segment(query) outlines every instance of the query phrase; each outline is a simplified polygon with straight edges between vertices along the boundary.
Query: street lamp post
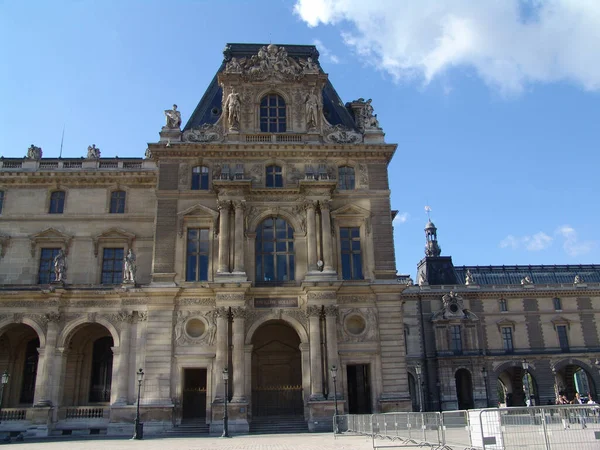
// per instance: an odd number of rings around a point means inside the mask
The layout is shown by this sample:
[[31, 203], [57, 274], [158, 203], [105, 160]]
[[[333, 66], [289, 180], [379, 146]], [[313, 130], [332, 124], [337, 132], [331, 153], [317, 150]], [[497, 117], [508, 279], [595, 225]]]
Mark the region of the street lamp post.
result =
[[336, 381], [337, 375], [337, 368], [334, 364], [330, 369], [331, 374], [333, 383], [334, 385], [334, 401], [335, 415], [338, 416], [337, 391]]
[[229, 376], [227, 366], [223, 370], [222, 374], [225, 386], [224, 399], [224, 406], [223, 425], [223, 429], [222, 438], [230, 438], [228, 427], [228, 410], [227, 406], [228, 394], [228, 382]]
[[415, 372], [417, 376], [418, 391], [419, 403], [419, 411], [423, 413], [423, 398], [422, 394], [421, 377], [422, 370], [421, 366], [418, 362], [415, 367]]
[[0, 389], [0, 423], [1, 421], [1, 410], [2, 406], [4, 389], [9, 380], [10, 377], [7, 368], [1, 376], [1, 383], [2, 385]]
[[530, 390], [529, 383], [529, 378], [528, 374], [529, 364], [526, 359], [522, 359], [522, 367], [525, 373], [525, 382], [526, 398], [525, 402], [526, 406], [531, 406]]
[[484, 381], [485, 392], [486, 400], [486, 407], [489, 407], [489, 400], [488, 381], [488, 373], [486, 368], [485, 365], [482, 369], [482, 373]]
[[140, 423], [140, 408], [141, 386], [143, 381], [144, 375], [142, 368], [141, 368], [136, 372], [138, 384], [138, 393], [137, 400], [136, 415], [134, 423], [134, 432], [133, 439], [139, 440], [143, 439], [143, 423]]

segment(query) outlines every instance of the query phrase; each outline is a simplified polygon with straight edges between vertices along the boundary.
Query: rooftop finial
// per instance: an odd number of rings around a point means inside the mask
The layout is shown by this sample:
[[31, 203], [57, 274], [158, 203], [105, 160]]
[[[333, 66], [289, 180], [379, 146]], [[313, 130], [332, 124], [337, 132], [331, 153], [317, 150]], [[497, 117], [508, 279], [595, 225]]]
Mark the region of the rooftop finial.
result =
[[424, 208], [426, 213], [428, 217], [429, 222], [431, 220], [430, 217], [431, 207], [427, 205]]

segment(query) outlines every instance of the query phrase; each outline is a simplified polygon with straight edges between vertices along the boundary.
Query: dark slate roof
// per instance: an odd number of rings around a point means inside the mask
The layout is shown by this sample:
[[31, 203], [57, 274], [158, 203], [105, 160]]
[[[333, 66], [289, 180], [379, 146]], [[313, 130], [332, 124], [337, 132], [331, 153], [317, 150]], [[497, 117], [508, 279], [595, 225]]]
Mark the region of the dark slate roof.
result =
[[596, 283], [600, 282], [600, 265], [538, 265], [522, 266], [519, 265], [515, 266], [455, 266], [455, 271], [460, 284], [464, 284], [466, 273], [469, 269], [476, 285], [484, 285], [520, 284], [522, 279], [529, 275], [534, 284], [550, 284], [573, 283], [576, 274], [582, 278], [583, 283], [587, 282]]
[[[199, 127], [204, 124], [213, 124], [220, 118], [222, 102], [222, 90], [217, 81], [217, 75], [215, 75], [184, 128], [183, 131]], [[322, 91], [323, 99], [323, 110], [325, 117], [330, 124], [335, 125], [339, 124], [352, 129], [357, 129], [353, 117], [342, 101], [331, 83], [328, 80]], [[233, 57], [239, 58], [248, 57], [257, 54], [260, 48], [270, 44], [247, 44], [231, 43], [226, 45], [224, 52], [224, 59], [216, 73], [223, 72], [226, 62]], [[314, 45], [297, 45], [275, 44], [285, 48], [289, 57], [298, 58], [305, 58], [310, 57], [318, 63], [319, 52]]]

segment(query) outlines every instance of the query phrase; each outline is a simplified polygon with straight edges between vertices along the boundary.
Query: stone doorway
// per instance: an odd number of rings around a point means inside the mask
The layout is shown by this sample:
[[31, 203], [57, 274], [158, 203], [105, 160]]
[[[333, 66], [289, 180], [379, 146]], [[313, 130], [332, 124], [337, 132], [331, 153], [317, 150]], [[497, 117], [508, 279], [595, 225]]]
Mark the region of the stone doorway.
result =
[[372, 410], [371, 403], [371, 390], [369, 372], [370, 365], [366, 364], [347, 365], [348, 404], [348, 410], [349, 414], [371, 414]]
[[184, 370], [183, 375], [182, 419], [182, 423], [200, 421], [204, 422], [206, 418], [206, 414], [207, 400], [206, 396], [207, 390], [207, 370], [204, 368], [189, 368]]
[[282, 321], [274, 321], [266, 323], [257, 329], [252, 338], [253, 349], [252, 354], [252, 417], [295, 416], [303, 415], [304, 409], [302, 386], [302, 369], [300, 345], [300, 338], [294, 329]]
[[471, 373], [466, 369], [460, 369], [456, 371], [455, 378], [458, 407], [459, 410], [465, 410], [474, 408], [473, 391], [473, 387]]

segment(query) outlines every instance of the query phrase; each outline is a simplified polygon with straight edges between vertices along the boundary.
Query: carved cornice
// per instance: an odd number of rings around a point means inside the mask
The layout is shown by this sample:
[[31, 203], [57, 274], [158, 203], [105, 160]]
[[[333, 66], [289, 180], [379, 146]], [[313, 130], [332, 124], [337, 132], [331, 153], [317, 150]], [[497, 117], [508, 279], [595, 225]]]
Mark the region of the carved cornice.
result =
[[37, 186], [42, 185], [55, 185], [59, 180], [61, 184], [71, 187], [78, 186], [108, 186], [118, 183], [124, 185], [155, 187], [157, 180], [157, 170], [137, 171], [133, 172], [126, 169], [113, 169], [115, 170], [105, 172], [100, 170], [92, 171], [50, 171], [36, 172], [4, 171], [0, 170], [0, 184], [5, 185], [15, 185], [24, 186], [33, 185]]

